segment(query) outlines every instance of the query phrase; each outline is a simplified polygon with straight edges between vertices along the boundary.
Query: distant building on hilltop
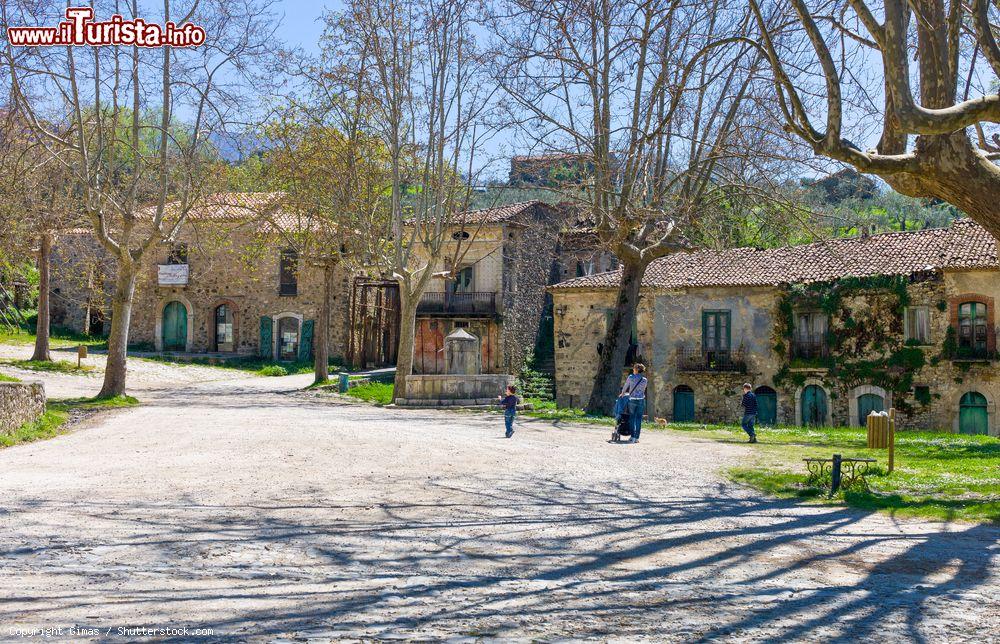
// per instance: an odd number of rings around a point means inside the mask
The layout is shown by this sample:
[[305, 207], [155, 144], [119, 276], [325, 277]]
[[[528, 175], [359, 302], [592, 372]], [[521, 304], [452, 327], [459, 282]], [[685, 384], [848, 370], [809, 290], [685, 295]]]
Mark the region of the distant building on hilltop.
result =
[[509, 178], [510, 185], [517, 187], [555, 187], [582, 183], [594, 174], [594, 165], [592, 156], [587, 154], [559, 153], [536, 155], [522, 155], [512, 157]]

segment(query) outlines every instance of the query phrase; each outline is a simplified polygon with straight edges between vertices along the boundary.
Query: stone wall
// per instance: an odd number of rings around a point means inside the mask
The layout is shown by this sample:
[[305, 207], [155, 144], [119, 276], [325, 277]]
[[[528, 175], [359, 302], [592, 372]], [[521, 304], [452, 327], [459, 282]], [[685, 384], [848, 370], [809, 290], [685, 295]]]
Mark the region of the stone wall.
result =
[[498, 396], [503, 394], [506, 387], [514, 384], [514, 376], [503, 374], [456, 375], [447, 374], [435, 374], [431, 375], [413, 375], [407, 378], [407, 399], [395, 399], [395, 404], [406, 406], [440, 406], [487, 405], [496, 404]]
[[[599, 351], [606, 335], [607, 325], [617, 296], [613, 290], [567, 290], [557, 289], [553, 291], [557, 404], [563, 407], [586, 407], [599, 361]], [[652, 367], [656, 364], [662, 347], [660, 343], [654, 343], [652, 302], [645, 296], [640, 298], [637, 322], [639, 359]], [[658, 376], [653, 368], [646, 370], [649, 380], [647, 409], [649, 414], [657, 413], [655, 400]]]
[[545, 304], [545, 289], [549, 281], [557, 251], [563, 216], [556, 210], [547, 206], [539, 206], [532, 210], [532, 218], [517, 225], [507, 225], [503, 248], [503, 279], [501, 342], [505, 373], [517, 374], [523, 368], [526, 356], [533, 349], [540, 330]]
[[24, 424], [38, 420], [45, 413], [46, 399], [44, 387], [41, 383], [28, 383], [0, 382], [0, 434], [8, 434], [14, 432]]

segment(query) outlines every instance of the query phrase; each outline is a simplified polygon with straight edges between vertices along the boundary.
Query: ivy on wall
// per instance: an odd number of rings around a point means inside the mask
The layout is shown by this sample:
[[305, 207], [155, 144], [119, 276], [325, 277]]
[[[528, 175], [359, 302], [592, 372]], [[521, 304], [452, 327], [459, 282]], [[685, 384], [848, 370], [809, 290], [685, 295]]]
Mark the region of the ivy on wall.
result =
[[[828, 315], [827, 343], [830, 358], [803, 362], [786, 362], [775, 375], [774, 382], [780, 386], [801, 387], [812, 374], [796, 367], [823, 369], [822, 382], [832, 390], [866, 384], [877, 385], [892, 393], [894, 405], [901, 413], [910, 414], [914, 410], [907, 399], [913, 387], [913, 377], [928, 361], [921, 347], [905, 343], [903, 339], [904, 309], [910, 304], [909, 286], [912, 279], [908, 276], [874, 276], [870, 277], [847, 277], [832, 281], [791, 285], [779, 303], [774, 345], [775, 352], [786, 357], [794, 335], [796, 311], [820, 311]], [[916, 400], [921, 406], [929, 404], [930, 400]]]

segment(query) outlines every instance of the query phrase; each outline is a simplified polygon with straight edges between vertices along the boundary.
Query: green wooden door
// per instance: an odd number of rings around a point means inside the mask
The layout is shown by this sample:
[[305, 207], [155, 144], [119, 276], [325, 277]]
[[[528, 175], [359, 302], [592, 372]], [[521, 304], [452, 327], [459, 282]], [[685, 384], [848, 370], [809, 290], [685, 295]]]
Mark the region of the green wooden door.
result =
[[187, 312], [185, 307], [181, 302], [174, 301], [167, 304], [163, 311], [162, 331], [163, 351], [184, 351], [186, 347], [187, 335]]
[[675, 422], [694, 422], [694, 392], [688, 387], [684, 386], [680, 386], [674, 389], [673, 400], [673, 415], [672, 420]]
[[820, 387], [816, 385], [809, 385], [803, 390], [801, 398], [801, 417], [803, 425], [822, 425], [826, 423], [827, 403], [827, 399], [825, 391]]
[[767, 425], [774, 425], [777, 421], [777, 409], [776, 392], [772, 389], [768, 387], [759, 387], [755, 392], [757, 399], [758, 416], [757, 419], [760, 424]]
[[987, 402], [984, 396], [977, 392], [968, 392], [960, 399], [959, 432], [963, 434], [988, 434], [988, 419]]
[[867, 425], [867, 418], [871, 412], [879, 412], [884, 411], [884, 400], [880, 395], [870, 393], [859, 396], [857, 401], [858, 407], [858, 424], [863, 427]]

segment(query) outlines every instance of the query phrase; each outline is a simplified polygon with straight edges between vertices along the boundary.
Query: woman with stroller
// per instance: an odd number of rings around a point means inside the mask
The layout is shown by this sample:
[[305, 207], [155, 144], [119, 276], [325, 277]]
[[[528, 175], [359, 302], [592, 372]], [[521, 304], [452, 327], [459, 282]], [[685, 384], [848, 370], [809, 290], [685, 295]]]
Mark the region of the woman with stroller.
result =
[[632, 433], [628, 443], [638, 443], [641, 427], [642, 417], [645, 411], [645, 393], [648, 381], [644, 375], [645, 365], [636, 362], [633, 366], [633, 373], [628, 376], [621, 390], [620, 397], [628, 399], [627, 406]]

